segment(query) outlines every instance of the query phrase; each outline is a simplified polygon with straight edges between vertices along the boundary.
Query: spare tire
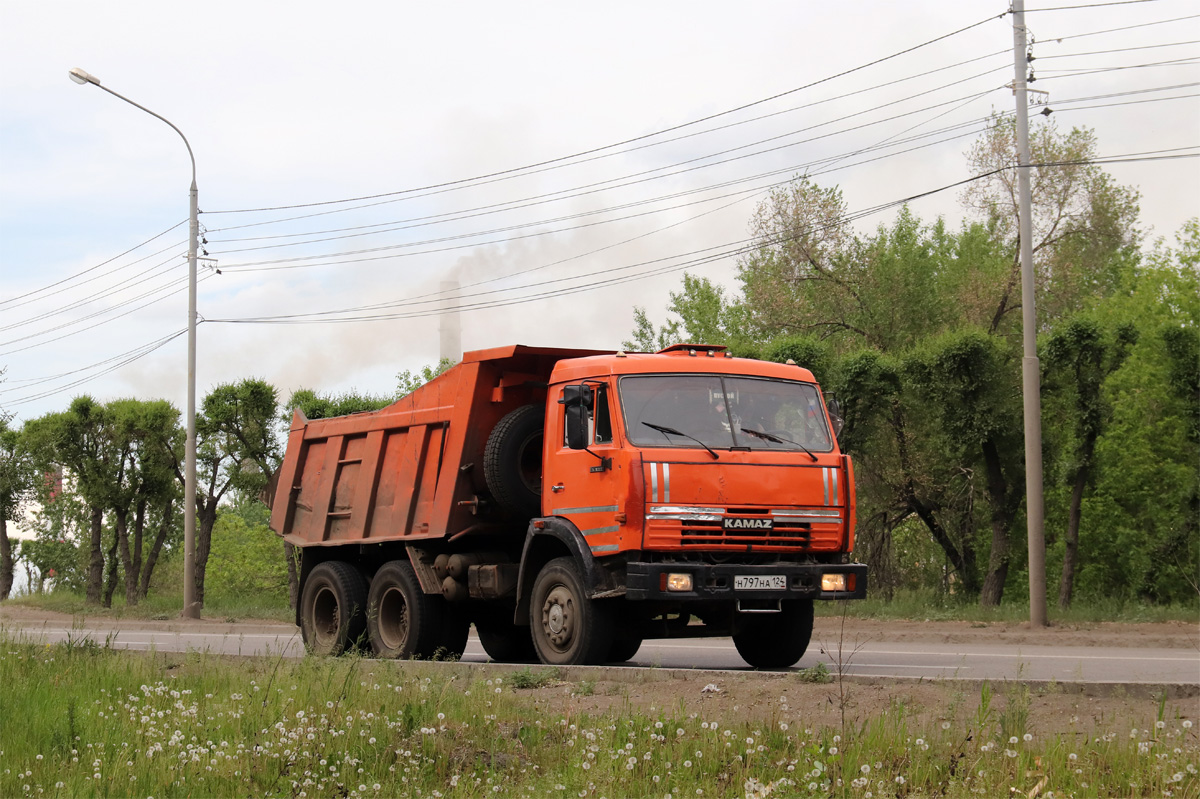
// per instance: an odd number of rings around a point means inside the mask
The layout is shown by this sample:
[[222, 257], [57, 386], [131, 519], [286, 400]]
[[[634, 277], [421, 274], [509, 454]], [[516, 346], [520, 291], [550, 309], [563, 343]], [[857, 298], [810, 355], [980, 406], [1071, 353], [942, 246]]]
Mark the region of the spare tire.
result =
[[526, 517], [541, 515], [542, 452], [544, 419], [544, 408], [537, 405], [526, 405], [511, 411], [499, 421], [489, 436], [484, 453], [484, 476], [488, 489], [496, 503], [504, 510]]

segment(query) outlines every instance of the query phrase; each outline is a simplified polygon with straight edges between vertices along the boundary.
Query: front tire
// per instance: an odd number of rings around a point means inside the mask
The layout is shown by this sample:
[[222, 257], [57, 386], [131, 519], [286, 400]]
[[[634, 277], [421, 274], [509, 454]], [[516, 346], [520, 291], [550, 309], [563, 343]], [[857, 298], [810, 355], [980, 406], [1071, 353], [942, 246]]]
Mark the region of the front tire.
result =
[[365, 610], [367, 603], [367, 586], [364, 576], [352, 565], [339, 561], [326, 561], [316, 566], [306, 580], [301, 599], [301, 634], [307, 650], [312, 654], [335, 656], [358, 644], [365, 630]]
[[475, 620], [476, 630], [481, 644], [487, 654], [493, 661], [503, 663], [538, 663], [538, 655], [531, 636], [531, 627], [517, 625], [512, 621], [513, 611], [511, 607], [498, 609], [490, 609], [479, 615]]
[[431, 656], [443, 645], [442, 608], [438, 603], [444, 601], [440, 596], [430, 597], [422, 592], [411, 564], [402, 559], [385, 563], [374, 576], [367, 599], [367, 630], [372, 649], [377, 656], [383, 658], [426, 658]]
[[607, 662], [614, 663], [623, 663], [631, 660], [640, 648], [643, 642], [642, 638], [635, 636], [619, 636], [614, 639], [607, 656]]
[[608, 608], [588, 597], [574, 560], [569, 557], [561, 557], [546, 563], [535, 581], [531, 597], [530, 616], [533, 643], [542, 662], [549, 665], [592, 665], [605, 662], [613, 642], [613, 624]]
[[813, 600], [784, 600], [780, 613], [756, 616], [742, 620], [739, 631], [732, 636], [736, 648], [744, 660], [752, 667], [766, 669], [790, 668], [804, 655], [812, 636], [814, 611]]

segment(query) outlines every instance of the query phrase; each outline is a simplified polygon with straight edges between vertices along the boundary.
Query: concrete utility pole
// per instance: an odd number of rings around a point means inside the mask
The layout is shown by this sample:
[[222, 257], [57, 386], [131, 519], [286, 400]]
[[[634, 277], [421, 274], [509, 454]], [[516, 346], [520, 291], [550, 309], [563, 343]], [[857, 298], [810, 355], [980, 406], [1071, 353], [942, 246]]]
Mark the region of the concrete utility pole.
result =
[[183, 617], [200, 618], [200, 604], [196, 596], [196, 548], [195, 536], [197, 475], [196, 466], [196, 333], [198, 222], [198, 196], [195, 160], [190, 145], [181, 130], [164, 117], [102, 85], [99, 80], [82, 69], [74, 68], [68, 71], [70, 79], [81, 86], [91, 84], [162, 121], [172, 128], [183, 140], [191, 161], [192, 177], [189, 194], [189, 244], [188, 251], [189, 287], [187, 395], [187, 426], [185, 456], [185, 493], [184, 534], [185, 540]]
[[1013, 0], [1013, 19], [1016, 114], [1016, 129], [1018, 149], [1018, 167], [1019, 241], [1021, 266], [1024, 358], [1022, 366], [1023, 382], [1024, 428], [1029, 579], [1030, 621], [1032, 627], [1047, 627], [1041, 414], [1040, 391], [1040, 364], [1037, 354], [1034, 267], [1033, 263], [1030, 174], [1030, 151], [1028, 126], [1027, 69], [1027, 33], [1024, 14], [1024, 0]]

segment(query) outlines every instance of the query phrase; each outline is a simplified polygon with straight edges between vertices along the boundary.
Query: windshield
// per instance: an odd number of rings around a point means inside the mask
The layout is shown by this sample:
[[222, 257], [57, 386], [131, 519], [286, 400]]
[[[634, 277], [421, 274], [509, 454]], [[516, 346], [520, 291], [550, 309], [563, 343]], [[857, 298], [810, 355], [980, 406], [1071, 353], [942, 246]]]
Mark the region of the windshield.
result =
[[[758, 378], [711, 375], [673, 374], [622, 377], [619, 385], [620, 399], [628, 440], [636, 446], [664, 446], [697, 447], [701, 444], [718, 449], [740, 448], [797, 451], [831, 451], [832, 441], [816, 386], [811, 384]], [[743, 429], [765, 434], [760, 437]]]

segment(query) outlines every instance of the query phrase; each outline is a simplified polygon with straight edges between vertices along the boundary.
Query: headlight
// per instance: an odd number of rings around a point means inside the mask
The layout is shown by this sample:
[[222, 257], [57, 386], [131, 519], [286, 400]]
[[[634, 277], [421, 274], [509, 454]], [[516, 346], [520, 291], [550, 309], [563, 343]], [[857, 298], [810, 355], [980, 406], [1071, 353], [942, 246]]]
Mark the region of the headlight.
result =
[[666, 590], [676, 592], [689, 592], [693, 590], [693, 579], [691, 573], [672, 573], [667, 575]]
[[847, 590], [847, 582], [845, 574], [823, 574], [821, 580], [821, 590], [828, 592], [843, 592]]

